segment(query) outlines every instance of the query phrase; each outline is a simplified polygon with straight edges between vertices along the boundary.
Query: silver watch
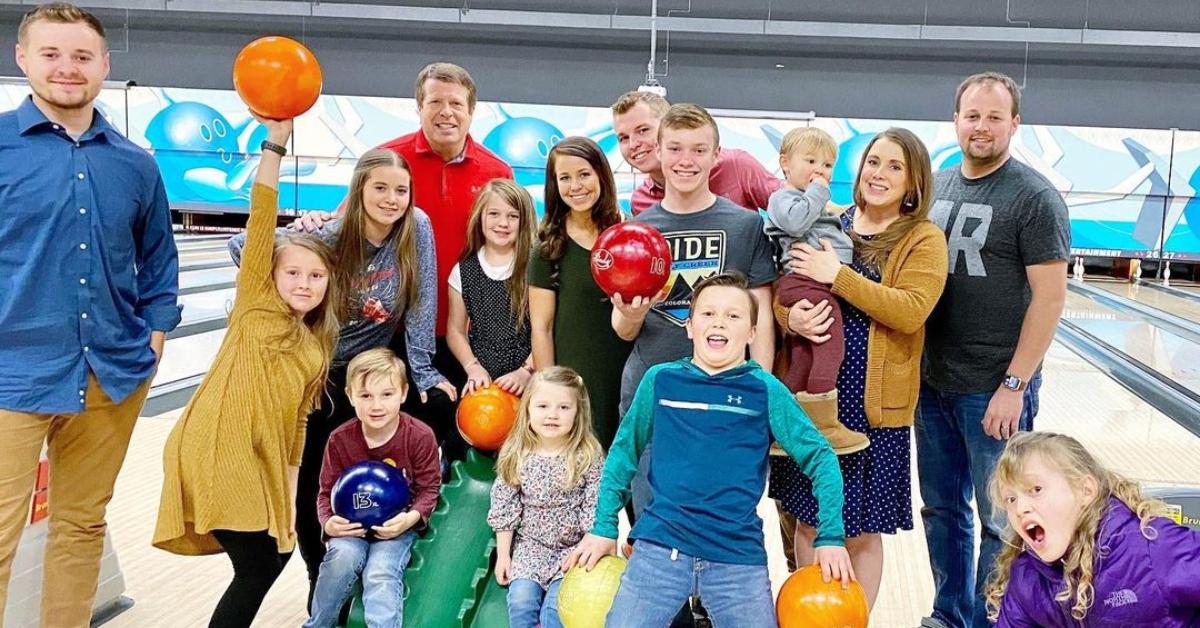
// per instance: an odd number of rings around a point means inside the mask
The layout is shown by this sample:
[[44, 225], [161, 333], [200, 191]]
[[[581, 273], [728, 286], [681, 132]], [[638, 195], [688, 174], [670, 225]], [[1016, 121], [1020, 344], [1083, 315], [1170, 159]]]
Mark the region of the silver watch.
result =
[[1014, 375], [1010, 374], [1007, 374], [1002, 381], [1002, 386], [1009, 390], [1018, 392], [1024, 390], [1026, 386], [1026, 382]]

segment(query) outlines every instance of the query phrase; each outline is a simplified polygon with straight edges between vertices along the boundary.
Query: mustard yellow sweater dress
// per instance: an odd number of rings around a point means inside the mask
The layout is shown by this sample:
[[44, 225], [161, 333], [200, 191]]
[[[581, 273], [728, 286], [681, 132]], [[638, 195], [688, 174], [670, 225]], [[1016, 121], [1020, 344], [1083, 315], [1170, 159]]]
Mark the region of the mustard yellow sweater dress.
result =
[[288, 482], [288, 467], [299, 465], [305, 437], [306, 417], [323, 362], [322, 347], [305, 325], [298, 325], [290, 308], [279, 297], [271, 275], [278, 193], [266, 185], [253, 185], [246, 243], [227, 332], [213, 364], [167, 440], [164, 453], [164, 481], [153, 546], [178, 554], [205, 555], [223, 551], [210, 530], [266, 531], [277, 540], [279, 552], [290, 552], [294, 546], [294, 505]]

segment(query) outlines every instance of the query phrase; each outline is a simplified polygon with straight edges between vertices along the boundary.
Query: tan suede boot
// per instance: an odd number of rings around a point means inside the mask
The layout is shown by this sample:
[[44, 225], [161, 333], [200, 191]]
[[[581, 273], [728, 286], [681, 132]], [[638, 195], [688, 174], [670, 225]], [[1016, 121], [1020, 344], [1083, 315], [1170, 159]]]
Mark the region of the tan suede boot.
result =
[[838, 419], [837, 389], [829, 392], [815, 395], [804, 392], [796, 392], [795, 396], [799, 404], [828, 442], [837, 455], [844, 455], [857, 452], [867, 448], [870, 444], [869, 439], [863, 434], [845, 427]]

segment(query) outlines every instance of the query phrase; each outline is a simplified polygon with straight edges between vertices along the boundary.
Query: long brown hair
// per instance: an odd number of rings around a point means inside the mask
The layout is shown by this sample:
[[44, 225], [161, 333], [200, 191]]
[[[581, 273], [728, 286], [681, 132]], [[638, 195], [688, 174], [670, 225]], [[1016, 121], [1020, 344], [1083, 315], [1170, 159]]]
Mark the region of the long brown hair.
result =
[[590, 218], [599, 233], [611, 226], [621, 222], [623, 217], [617, 201], [615, 183], [609, 163], [604, 153], [597, 143], [586, 137], [573, 136], [563, 139], [550, 152], [546, 165], [544, 216], [537, 233], [542, 257], [552, 261], [561, 259], [566, 249], [567, 234], [566, 221], [572, 210], [565, 202], [558, 191], [556, 162], [560, 155], [579, 157], [587, 161], [600, 181], [600, 194], [590, 213]]
[[405, 308], [412, 308], [420, 297], [417, 262], [415, 219], [413, 215], [412, 175], [411, 170], [405, 159], [395, 152], [385, 149], [372, 149], [361, 156], [354, 169], [347, 198], [347, 205], [340, 232], [334, 247], [335, 256], [344, 271], [338, 274], [342, 282], [342, 292], [348, 296], [354, 293], [354, 283], [365, 271], [368, 261], [365, 231], [366, 214], [363, 202], [363, 192], [373, 170], [380, 167], [397, 167], [408, 173], [410, 178], [409, 202], [402, 217], [393, 225], [388, 237], [397, 239], [397, 270], [399, 274], [399, 287], [404, 297]]
[[333, 249], [323, 241], [305, 234], [289, 232], [276, 236], [273, 253], [272, 272], [282, 250], [287, 247], [294, 246], [310, 251], [318, 257], [325, 266], [329, 278], [324, 298], [316, 307], [305, 314], [303, 318], [293, 317], [294, 326], [271, 344], [285, 351], [295, 348], [303, 332], [301, 327], [305, 327], [316, 338], [322, 354], [322, 363], [318, 376], [304, 392], [307, 403], [316, 405], [325, 386], [325, 380], [340, 328], [345, 295], [343, 288], [344, 282], [339, 278], [342, 273], [336, 264]]
[[467, 227], [467, 240], [459, 263], [474, 255], [487, 243], [483, 226], [483, 218], [493, 197], [516, 210], [519, 216], [519, 223], [516, 235], [512, 273], [507, 282], [512, 319], [519, 330], [528, 319], [527, 286], [526, 271], [533, 241], [536, 217], [533, 200], [526, 189], [511, 180], [498, 178], [487, 182], [476, 195]]
[[562, 488], [569, 490], [576, 487], [586, 472], [602, 455], [602, 449], [593, 432], [590, 399], [582, 378], [576, 371], [564, 366], [551, 366], [539, 370], [531, 379], [521, 399], [516, 422], [498, 455], [496, 465], [498, 479], [514, 487], [520, 487], [520, 470], [524, 462], [537, 448], [539, 437], [532, 429], [529, 413], [530, 401], [538, 388], [546, 384], [556, 384], [574, 391], [577, 410], [564, 452], [566, 471], [564, 475]]
[[927, 219], [934, 194], [930, 159], [924, 143], [909, 130], [898, 127], [891, 127], [875, 136], [863, 151], [853, 185], [853, 201], [860, 211], [866, 205], [860, 187], [865, 162], [871, 150], [880, 139], [887, 139], [900, 146], [906, 162], [906, 192], [900, 207], [900, 216], [882, 232], [869, 239], [865, 239], [850, 230], [856, 253], [864, 262], [882, 270], [890, 253], [903, 238], [916, 226]]
[[[1075, 439], [1069, 436], [1048, 432], [1021, 432], [1011, 438], [1000, 458], [989, 483], [989, 493], [994, 504], [1003, 504], [1003, 492], [1006, 488], [1022, 486], [1024, 464], [1034, 457], [1063, 474], [1072, 486], [1079, 486], [1087, 477], [1094, 478], [1098, 490], [1093, 499], [1085, 505], [1062, 562], [1065, 587], [1055, 595], [1055, 601], [1071, 604], [1071, 616], [1078, 621], [1083, 621], [1094, 600], [1095, 565], [1098, 554], [1096, 540], [1109, 497], [1116, 497], [1138, 515], [1143, 536], [1154, 539], [1157, 531], [1149, 526], [1150, 519], [1166, 515], [1166, 505], [1161, 501], [1143, 495], [1138, 484], [1104, 467]], [[997, 557], [994, 570], [988, 580], [985, 595], [989, 619], [996, 622], [1002, 600], [1008, 589], [1012, 564], [1024, 550], [1022, 540], [1010, 526], [1006, 526], [1004, 546]]]

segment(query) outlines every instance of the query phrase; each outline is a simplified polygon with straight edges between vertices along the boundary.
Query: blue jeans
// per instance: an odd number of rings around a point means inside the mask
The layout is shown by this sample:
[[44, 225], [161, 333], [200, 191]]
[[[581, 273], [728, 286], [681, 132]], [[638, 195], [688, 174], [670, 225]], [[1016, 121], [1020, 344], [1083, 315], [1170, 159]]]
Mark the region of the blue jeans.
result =
[[365, 621], [368, 628], [400, 628], [403, 623], [403, 574], [411, 556], [411, 548], [418, 535], [410, 529], [395, 539], [370, 541], [355, 537], [332, 538], [327, 542], [326, 553], [321, 565], [311, 604], [311, 615], [304, 628], [329, 628], [335, 626], [340, 612], [361, 574], [363, 585], [363, 601]]
[[690, 596], [698, 596], [716, 628], [751, 626], [758, 628], [771, 628], [777, 625], [767, 565], [747, 565], [716, 562], [694, 557], [640, 538], [624, 574], [606, 621], [606, 628], [661, 628], [670, 624]]
[[558, 613], [557, 598], [562, 579], [554, 579], [545, 590], [537, 581], [528, 579], [518, 579], [511, 581], [508, 587], [507, 600], [510, 628], [562, 628]]
[[[953, 628], [988, 628], [983, 591], [1002, 543], [1001, 534], [1005, 524], [1004, 510], [993, 507], [987, 488], [992, 471], [1007, 442], [989, 437], [981, 424], [993, 392], [964, 394], [946, 393], [922, 384], [915, 425], [919, 489], [923, 504], [921, 511], [935, 585], [935, 595], [932, 617]], [[1018, 427], [1023, 431], [1031, 431], [1038, 407], [1039, 374], [1031, 380], [1024, 394], [1024, 406]], [[975, 526], [970, 503], [973, 495], [981, 524], [979, 559], [975, 560]]]

